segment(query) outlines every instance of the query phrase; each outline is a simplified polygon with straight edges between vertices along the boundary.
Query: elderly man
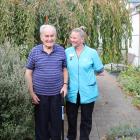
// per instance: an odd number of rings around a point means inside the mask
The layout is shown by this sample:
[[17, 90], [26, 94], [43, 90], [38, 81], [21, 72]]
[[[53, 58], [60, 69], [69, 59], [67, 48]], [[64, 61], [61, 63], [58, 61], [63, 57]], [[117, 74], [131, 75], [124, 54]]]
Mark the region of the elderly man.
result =
[[35, 46], [30, 52], [26, 66], [25, 78], [26, 78], [29, 90], [32, 100], [32, 102], [35, 106], [35, 134], [36, 140], [49, 140], [51, 137], [51, 140], [61, 140], [61, 93], [65, 94], [62, 96], [65, 96], [67, 92], [68, 72], [67, 74], [66, 63], [66, 59], [64, 49], [60, 45], [56, 44], [55, 45], [56, 35], [56, 30], [54, 26], [50, 25], [42, 25], [40, 28], [40, 36], [42, 43], [42, 44]]

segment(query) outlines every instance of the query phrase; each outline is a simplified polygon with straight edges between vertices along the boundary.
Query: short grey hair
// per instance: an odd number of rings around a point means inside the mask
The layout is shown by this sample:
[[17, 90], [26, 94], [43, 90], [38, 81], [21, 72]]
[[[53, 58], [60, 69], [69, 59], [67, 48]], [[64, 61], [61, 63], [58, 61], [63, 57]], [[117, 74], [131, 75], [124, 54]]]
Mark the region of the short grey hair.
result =
[[71, 33], [74, 32], [76, 32], [80, 34], [81, 38], [84, 38], [85, 40], [85, 34], [84, 30], [80, 27], [78, 28], [76, 28], [71, 31]]
[[57, 34], [56, 29], [53, 25], [45, 24], [43, 25], [41, 25], [40, 28], [40, 34], [42, 34], [45, 29], [52, 28], [52, 30], [53, 30], [55, 34]]

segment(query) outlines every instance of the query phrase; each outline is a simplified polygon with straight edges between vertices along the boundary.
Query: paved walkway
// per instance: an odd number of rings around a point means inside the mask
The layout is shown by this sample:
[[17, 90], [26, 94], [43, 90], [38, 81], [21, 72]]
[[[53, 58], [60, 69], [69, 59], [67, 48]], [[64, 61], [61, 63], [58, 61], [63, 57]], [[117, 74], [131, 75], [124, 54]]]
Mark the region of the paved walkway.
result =
[[[93, 125], [90, 137], [90, 140], [101, 140], [105, 135], [109, 129], [115, 126], [123, 125], [124, 124], [128, 124], [136, 126], [140, 128], [140, 111], [131, 104], [131, 99], [130, 97], [126, 97], [122, 92], [117, 82], [116, 81], [115, 77], [105, 72], [105, 75], [97, 78], [100, 92], [100, 96], [97, 102], [96, 102], [94, 111], [93, 116]], [[78, 130], [78, 137], [79, 135], [79, 131], [80, 115], [80, 111], [79, 111]], [[67, 122], [65, 118], [65, 134], [66, 136], [67, 126]]]

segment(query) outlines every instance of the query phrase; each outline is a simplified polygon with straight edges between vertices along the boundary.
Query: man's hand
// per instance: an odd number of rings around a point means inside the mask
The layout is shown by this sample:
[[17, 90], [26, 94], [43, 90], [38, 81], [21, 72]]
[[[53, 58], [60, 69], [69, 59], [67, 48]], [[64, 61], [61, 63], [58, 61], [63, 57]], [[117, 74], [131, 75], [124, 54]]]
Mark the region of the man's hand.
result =
[[29, 69], [26, 69], [25, 74], [25, 78], [27, 82], [29, 92], [31, 96], [32, 100], [32, 104], [39, 104], [39, 100], [40, 101], [36, 94], [34, 93], [33, 88], [32, 77], [32, 73], [33, 71]]
[[40, 99], [38, 97], [35, 93], [32, 93], [31, 96], [32, 100], [32, 104], [36, 104], [35, 105], [39, 104]]
[[67, 93], [67, 84], [64, 84], [60, 92], [63, 97], [65, 97]]

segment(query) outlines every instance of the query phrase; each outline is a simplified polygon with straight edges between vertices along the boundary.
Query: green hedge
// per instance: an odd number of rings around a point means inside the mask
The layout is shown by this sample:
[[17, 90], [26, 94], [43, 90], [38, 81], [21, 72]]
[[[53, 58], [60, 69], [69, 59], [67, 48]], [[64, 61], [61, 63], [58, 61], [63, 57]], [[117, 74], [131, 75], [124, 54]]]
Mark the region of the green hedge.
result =
[[121, 86], [125, 92], [126, 93], [132, 96], [133, 98], [132, 103], [139, 108], [140, 108], [140, 75], [139, 77], [140, 73], [140, 67], [134, 67], [130, 66], [126, 71], [122, 71], [119, 76], [118, 79], [119, 83], [120, 81]]
[[122, 71], [120, 74], [118, 79], [121, 84], [123, 85], [123, 89], [128, 93], [132, 95], [134, 95], [139, 96], [140, 94], [140, 90], [139, 85], [140, 87], [140, 75], [139, 77], [140, 73], [140, 68], [138, 68], [130, 66], [126, 71]]
[[110, 129], [107, 134], [105, 140], [139, 140], [140, 138], [140, 128], [137, 128], [133, 126], [127, 125], [119, 125], [121, 126], [117, 126]]
[[30, 97], [29, 97], [24, 78], [24, 62], [22, 62], [19, 58], [18, 53], [19, 55], [18, 50], [16, 50], [10, 46], [11, 45], [7, 43], [0, 47], [0, 60], [1, 58], [0, 65], [0, 139], [3, 140], [21, 140], [27, 137], [33, 137], [34, 133], [33, 121], [32, 108], [30, 101]]

